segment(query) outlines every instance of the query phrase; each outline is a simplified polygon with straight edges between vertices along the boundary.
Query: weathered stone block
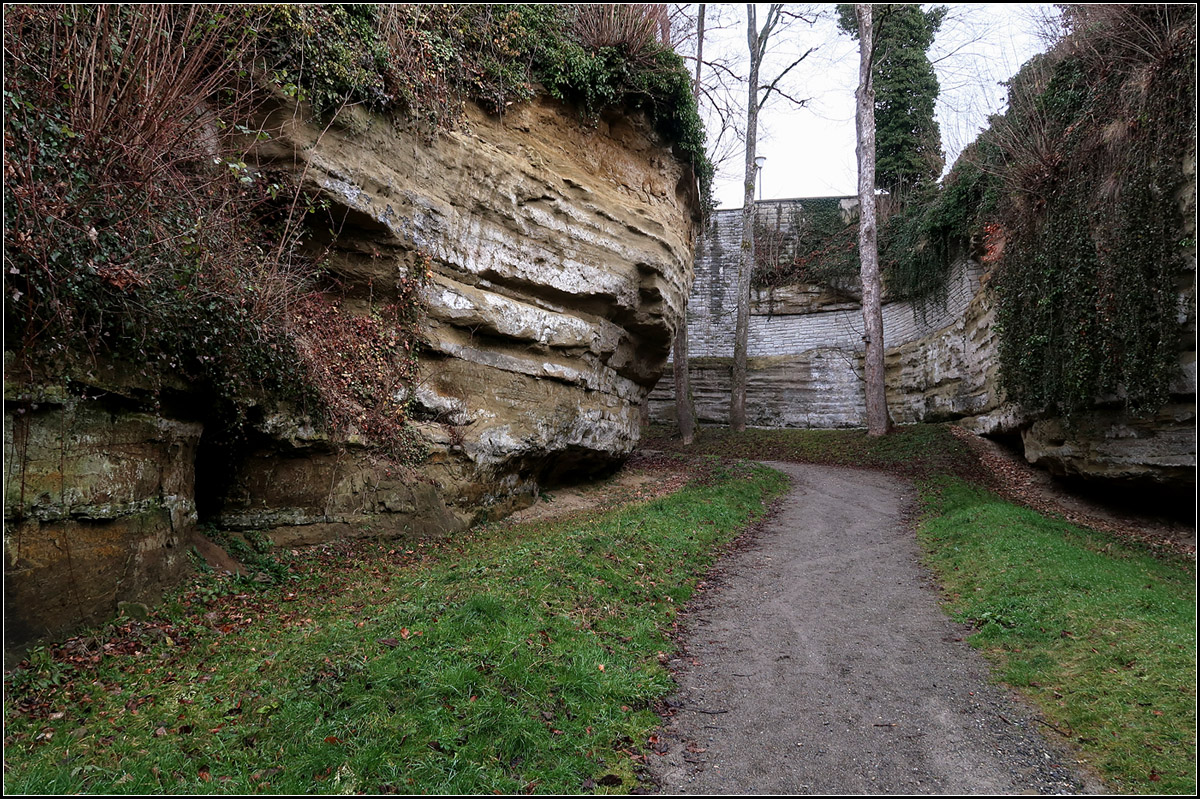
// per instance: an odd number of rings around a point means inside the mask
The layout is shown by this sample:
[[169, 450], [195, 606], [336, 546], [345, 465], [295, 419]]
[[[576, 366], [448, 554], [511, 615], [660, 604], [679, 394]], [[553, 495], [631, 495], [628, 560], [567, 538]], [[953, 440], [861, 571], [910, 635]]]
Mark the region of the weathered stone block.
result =
[[137, 408], [91, 401], [49, 402], [6, 401], [4, 443], [6, 639], [10, 641], [64, 632], [82, 624], [101, 622], [115, 614], [118, 601], [156, 599], [185, 564], [184, 550], [196, 524], [194, 461], [201, 425], [154, 415]]

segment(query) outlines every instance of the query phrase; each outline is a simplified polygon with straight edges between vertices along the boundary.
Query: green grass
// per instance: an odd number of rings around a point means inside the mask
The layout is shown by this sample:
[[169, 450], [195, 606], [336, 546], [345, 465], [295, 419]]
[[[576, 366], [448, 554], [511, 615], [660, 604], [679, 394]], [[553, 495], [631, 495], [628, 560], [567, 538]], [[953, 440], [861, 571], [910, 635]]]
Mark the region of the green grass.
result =
[[673, 427], [657, 425], [651, 427], [643, 443], [644, 448], [679, 453], [712, 455], [727, 459], [776, 460], [884, 470], [911, 477], [941, 473], [980, 475], [978, 463], [966, 445], [952, 434], [946, 425], [907, 425], [898, 427], [892, 434], [873, 438], [856, 429], [830, 430], [766, 429], [751, 428], [737, 435], [725, 428], [705, 427], [698, 429], [693, 446], [686, 448], [680, 444]]
[[[1195, 560], [1159, 557], [1141, 547], [1012, 505], [970, 484], [982, 474], [968, 449], [943, 426], [911, 426], [878, 440], [857, 431], [749, 431], [741, 436], [705, 428], [690, 453], [710, 476], [669, 497], [606, 512], [594, 519], [483, 527], [448, 545], [331, 545], [254, 567], [278, 586], [202, 582], [147, 622], [130, 622], [32, 653], [29, 663], [6, 676], [5, 788], [20, 793], [578, 792], [632, 789], [643, 743], [659, 721], [652, 708], [672, 687], [657, 655], [674, 647], [665, 631], [716, 553], [784, 487], [782, 475], [759, 469], [711, 466], [740, 456], [883, 469], [915, 480], [923, 501], [918, 533], [955, 616], [979, 628], [969, 639], [997, 664], [997, 676], [1030, 696], [1116, 792], [1190, 794], [1195, 792], [1196, 671]], [[639, 459], [648, 467], [672, 466], [678, 445], [660, 428], [646, 446], [669, 454]]]
[[979, 628], [969, 640], [998, 665], [998, 676], [1036, 701], [1051, 724], [1073, 741], [1110, 785], [1121, 793], [1196, 793], [1196, 608], [1194, 561], [1159, 558], [1107, 536], [1015, 506], [958, 479], [946, 476], [921, 482], [924, 511], [919, 536], [949, 598], [948, 607], [955, 617]]
[[376, 544], [332, 545], [288, 558], [288, 574], [280, 585], [253, 590], [231, 583], [225, 596], [215, 596], [211, 583], [196, 586], [146, 622], [132, 621], [33, 652], [29, 663], [6, 676], [5, 790], [12, 793], [304, 793], [308, 792], [577, 793], [608, 785], [628, 793], [646, 735], [661, 722], [652, 708], [673, 686], [657, 655], [674, 647], [668, 635], [676, 613], [720, 550], [787, 485], [783, 476], [760, 467], [733, 467], [664, 498], [582, 520], [519, 526], [491, 524], [447, 545], [395, 549]]
[[[997, 677], [1030, 697], [1116, 792], [1194, 794], [1196, 787], [1196, 676], [1195, 560], [1161, 557], [1146, 549], [1015, 506], [972, 484], [983, 481], [983, 474], [968, 448], [943, 425], [913, 425], [873, 440], [860, 430], [748, 430], [739, 436], [719, 428], [702, 428], [691, 451], [726, 457], [744, 457], [882, 469], [914, 480], [922, 494], [923, 515], [919, 530], [927, 559], [949, 596], [948, 611], [980, 629], [969, 640], [997, 665]], [[645, 446], [670, 452], [684, 451], [670, 428], [656, 427]]]

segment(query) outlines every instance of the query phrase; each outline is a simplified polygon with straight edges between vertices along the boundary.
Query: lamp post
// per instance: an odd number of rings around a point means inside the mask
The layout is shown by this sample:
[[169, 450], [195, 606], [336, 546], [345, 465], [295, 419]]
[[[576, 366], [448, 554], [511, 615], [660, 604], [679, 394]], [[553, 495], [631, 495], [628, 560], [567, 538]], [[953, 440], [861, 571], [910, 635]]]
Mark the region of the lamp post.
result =
[[759, 191], [759, 200], [761, 203], [762, 197], [762, 190], [761, 175], [766, 158], [765, 156], [758, 156], [755, 158], [756, 176], [756, 182], [758, 183]]

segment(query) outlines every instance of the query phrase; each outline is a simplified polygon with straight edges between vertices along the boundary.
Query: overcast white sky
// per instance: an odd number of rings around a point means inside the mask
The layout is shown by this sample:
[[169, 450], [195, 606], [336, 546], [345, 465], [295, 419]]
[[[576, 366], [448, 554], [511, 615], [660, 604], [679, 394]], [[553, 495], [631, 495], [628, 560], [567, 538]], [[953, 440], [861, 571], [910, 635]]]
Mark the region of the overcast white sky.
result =
[[[778, 97], [770, 101], [760, 116], [758, 154], [767, 157], [760, 182], [763, 199], [856, 194], [857, 190], [853, 96], [858, 77], [857, 41], [838, 33], [827, 6], [796, 6], [826, 12], [815, 25], [793, 24], [776, 38], [761, 76], [771, 77], [809, 47], [818, 46], [817, 51], [789, 73], [788, 94], [809, 101], [800, 109]], [[1027, 59], [1047, 48], [1041, 34], [1048, 5], [988, 4], [947, 4], [950, 10], [931, 51], [941, 86], [937, 114], [948, 164], [980, 133], [989, 115], [1003, 109], [1007, 90], [1000, 83], [1012, 76]], [[709, 4], [707, 24], [724, 21], [724, 27], [706, 34], [705, 57], [724, 55], [735, 72], [745, 76], [746, 29], [744, 4]], [[743, 201], [741, 145], [719, 169], [714, 192], [719, 208], [739, 208]], [[759, 5], [758, 24], [765, 20], [766, 5]], [[710, 144], [715, 136], [714, 123], [709, 123]], [[745, 87], [738, 87], [739, 99], [744, 103]]]

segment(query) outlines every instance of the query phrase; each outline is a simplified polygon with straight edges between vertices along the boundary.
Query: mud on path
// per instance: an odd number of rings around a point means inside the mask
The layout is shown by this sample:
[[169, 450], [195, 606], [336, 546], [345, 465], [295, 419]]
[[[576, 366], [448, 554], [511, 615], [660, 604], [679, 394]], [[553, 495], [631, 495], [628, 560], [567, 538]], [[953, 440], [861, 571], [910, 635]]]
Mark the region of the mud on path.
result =
[[1100, 784], [1076, 771], [1070, 754], [1056, 749], [1040, 734], [1038, 717], [1006, 690], [988, 683], [986, 662], [963, 640], [966, 630], [943, 615], [936, 590], [919, 562], [918, 544], [903, 515], [914, 499], [905, 483], [881, 473], [822, 466], [770, 463], [793, 478], [793, 489], [745, 546], [725, 558], [708, 586], [688, 610], [684, 655], [671, 663], [681, 689], [668, 701], [666, 725], [649, 760], [650, 776], [662, 792], [707, 794], [1056, 793], [1100, 790]]

